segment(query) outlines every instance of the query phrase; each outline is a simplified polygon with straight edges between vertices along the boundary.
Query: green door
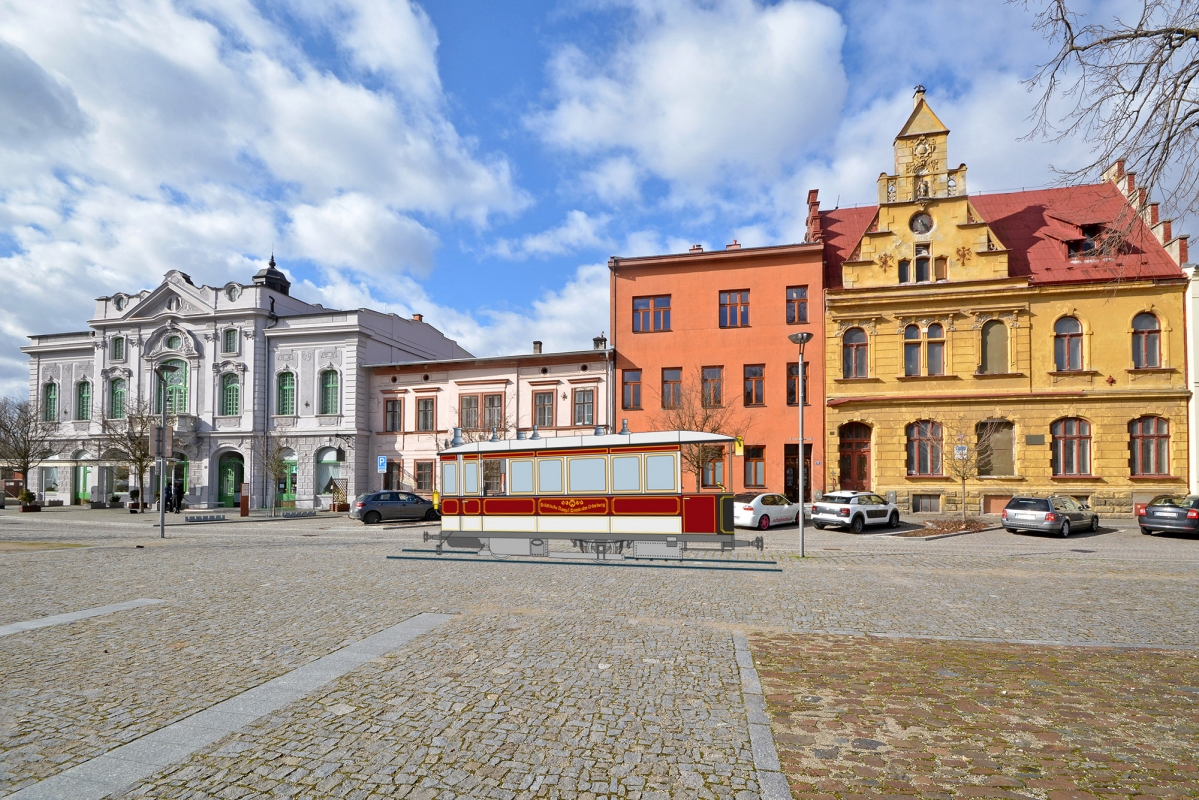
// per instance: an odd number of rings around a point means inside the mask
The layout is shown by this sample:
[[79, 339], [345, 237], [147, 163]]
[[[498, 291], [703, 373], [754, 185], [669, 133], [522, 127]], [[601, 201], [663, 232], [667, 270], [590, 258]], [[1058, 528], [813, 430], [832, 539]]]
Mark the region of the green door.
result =
[[228, 453], [221, 456], [218, 471], [218, 506], [231, 508], [237, 506], [243, 480], [243, 461], [241, 455], [234, 453]]
[[86, 503], [91, 501], [90, 486], [92, 475], [92, 467], [85, 465], [78, 465], [75, 469], [75, 499], [77, 503]]
[[296, 497], [296, 484], [298, 468], [297, 461], [285, 461], [285, 473], [282, 479], [278, 482], [277, 491], [277, 506], [284, 508], [294, 508]]

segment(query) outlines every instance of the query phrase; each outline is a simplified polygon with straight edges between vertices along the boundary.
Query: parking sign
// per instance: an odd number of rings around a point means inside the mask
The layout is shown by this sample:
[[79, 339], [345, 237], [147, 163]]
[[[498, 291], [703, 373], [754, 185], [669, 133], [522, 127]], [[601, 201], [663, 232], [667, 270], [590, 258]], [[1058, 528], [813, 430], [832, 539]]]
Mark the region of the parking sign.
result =
[[954, 460], [966, 460], [968, 457], [968, 447], [964, 445], [954, 445]]
[[377, 456], [377, 473], [387, 473], [387, 456]]

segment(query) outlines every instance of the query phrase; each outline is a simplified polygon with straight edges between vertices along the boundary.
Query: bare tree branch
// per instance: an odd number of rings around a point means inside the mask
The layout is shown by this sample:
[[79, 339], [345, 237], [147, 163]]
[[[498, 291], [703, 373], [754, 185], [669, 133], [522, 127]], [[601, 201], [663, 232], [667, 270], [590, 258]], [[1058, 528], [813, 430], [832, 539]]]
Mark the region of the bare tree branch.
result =
[[21, 474], [28, 488], [30, 481], [30, 471], [43, 461], [61, 453], [66, 444], [59, 439], [60, 423], [43, 421], [37, 402], [10, 397], [0, 398], [0, 463]]
[[[722, 434], [730, 436], [743, 436], [747, 431], [748, 426], [729, 401], [735, 394], [730, 395], [726, 386], [722, 386], [719, 395], [704, 383], [701, 368], [696, 368], [689, 379], [682, 382], [678, 403], [660, 410], [651, 420], [655, 430], [680, 430]], [[700, 491], [704, 467], [714, 459], [720, 458], [725, 448], [719, 445], [691, 444], [682, 446], [681, 457], [682, 472], [694, 474], [696, 490]], [[650, 387], [642, 385], [648, 402], [650, 394], [657, 395], [657, 403], [661, 405], [661, 395]], [[727, 485], [731, 476], [725, 476]]]

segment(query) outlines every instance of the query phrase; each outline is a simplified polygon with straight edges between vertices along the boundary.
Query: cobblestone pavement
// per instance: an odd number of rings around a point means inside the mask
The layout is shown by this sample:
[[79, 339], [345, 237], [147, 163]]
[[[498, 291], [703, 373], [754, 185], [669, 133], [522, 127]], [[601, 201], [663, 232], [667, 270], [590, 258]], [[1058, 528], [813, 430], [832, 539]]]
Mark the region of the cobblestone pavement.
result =
[[1131, 797], [1161, 795], [1199, 795], [1199, 686], [1199, 653], [951, 642], [883, 641], [838, 636], [776, 635], [755, 637], [752, 642], [781, 761], [796, 796], [844, 798], [871, 795], [922, 797]]
[[[363, 667], [132, 789], [130, 796], [176, 797], [329, 796], [493, 797], [638, 798], [758, 796], [733, 648], [732, 632], [862, 634], [1199, 648], [1199, 541], [1142, 536], [1125, 527], [1065, 540], [993, 532], [929, 541], [808, 530], [806, 559], [797, 559], [797, 531], [788, 527], [767, 533], [767, 552], [744, 555], [778, 561], [780, 573], [386, 560], [404, 548], [423, 548], [420, 526], [365, 527], [338, 517], [169, 528], [165, 541], [143, 517], [69, 511], [29, 516], [0, 511], [0, 541], [66, 549], [0, 549], [0, 625], [142, 598], [164, 599], [162, 604], [3, 637], [0, 646], [0, 793], [14, 791], [219, 702], [421, 612], [456, 612], [458, 619]], [[837, 637], [881, 652], [905, 640]]]

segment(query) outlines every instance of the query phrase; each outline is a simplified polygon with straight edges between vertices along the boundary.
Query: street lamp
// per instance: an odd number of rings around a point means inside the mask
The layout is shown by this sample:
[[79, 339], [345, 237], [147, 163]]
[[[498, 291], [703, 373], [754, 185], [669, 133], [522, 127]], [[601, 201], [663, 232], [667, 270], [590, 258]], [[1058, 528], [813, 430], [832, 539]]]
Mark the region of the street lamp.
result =
[[159, 380], [159, 385], [161, 412], [161, 421], [158, 435], [159, 443], [158, 478], [159, 488], [158, 497], [160, 538], [165, 538], [165, 510], [163, 501], [165, 497], [165, 476], [166, 450], [169, 444], [166, 440], [166, 417], [167, 399], [166, 395], [167, 377], [175, 373], [178, 369], [173, 366], [159, 365], [154, 371]]
[[798, 420], [799, 432], [797, 455], [797, 470], [799, 478], [799, 488], [798, 495], [800, 507], [799, 522], [801, 557], [805, 557], [805, 547], [804, 540], [805, 528], [804, 505], [805, 474], [804, 429], [804, 360], [803, 356], [805, 346], [813, 337], [812, 332], [798, 332], [788, 336], [790, 341], [798, 345], [799, 351], [799, 361], [797, 367]]

